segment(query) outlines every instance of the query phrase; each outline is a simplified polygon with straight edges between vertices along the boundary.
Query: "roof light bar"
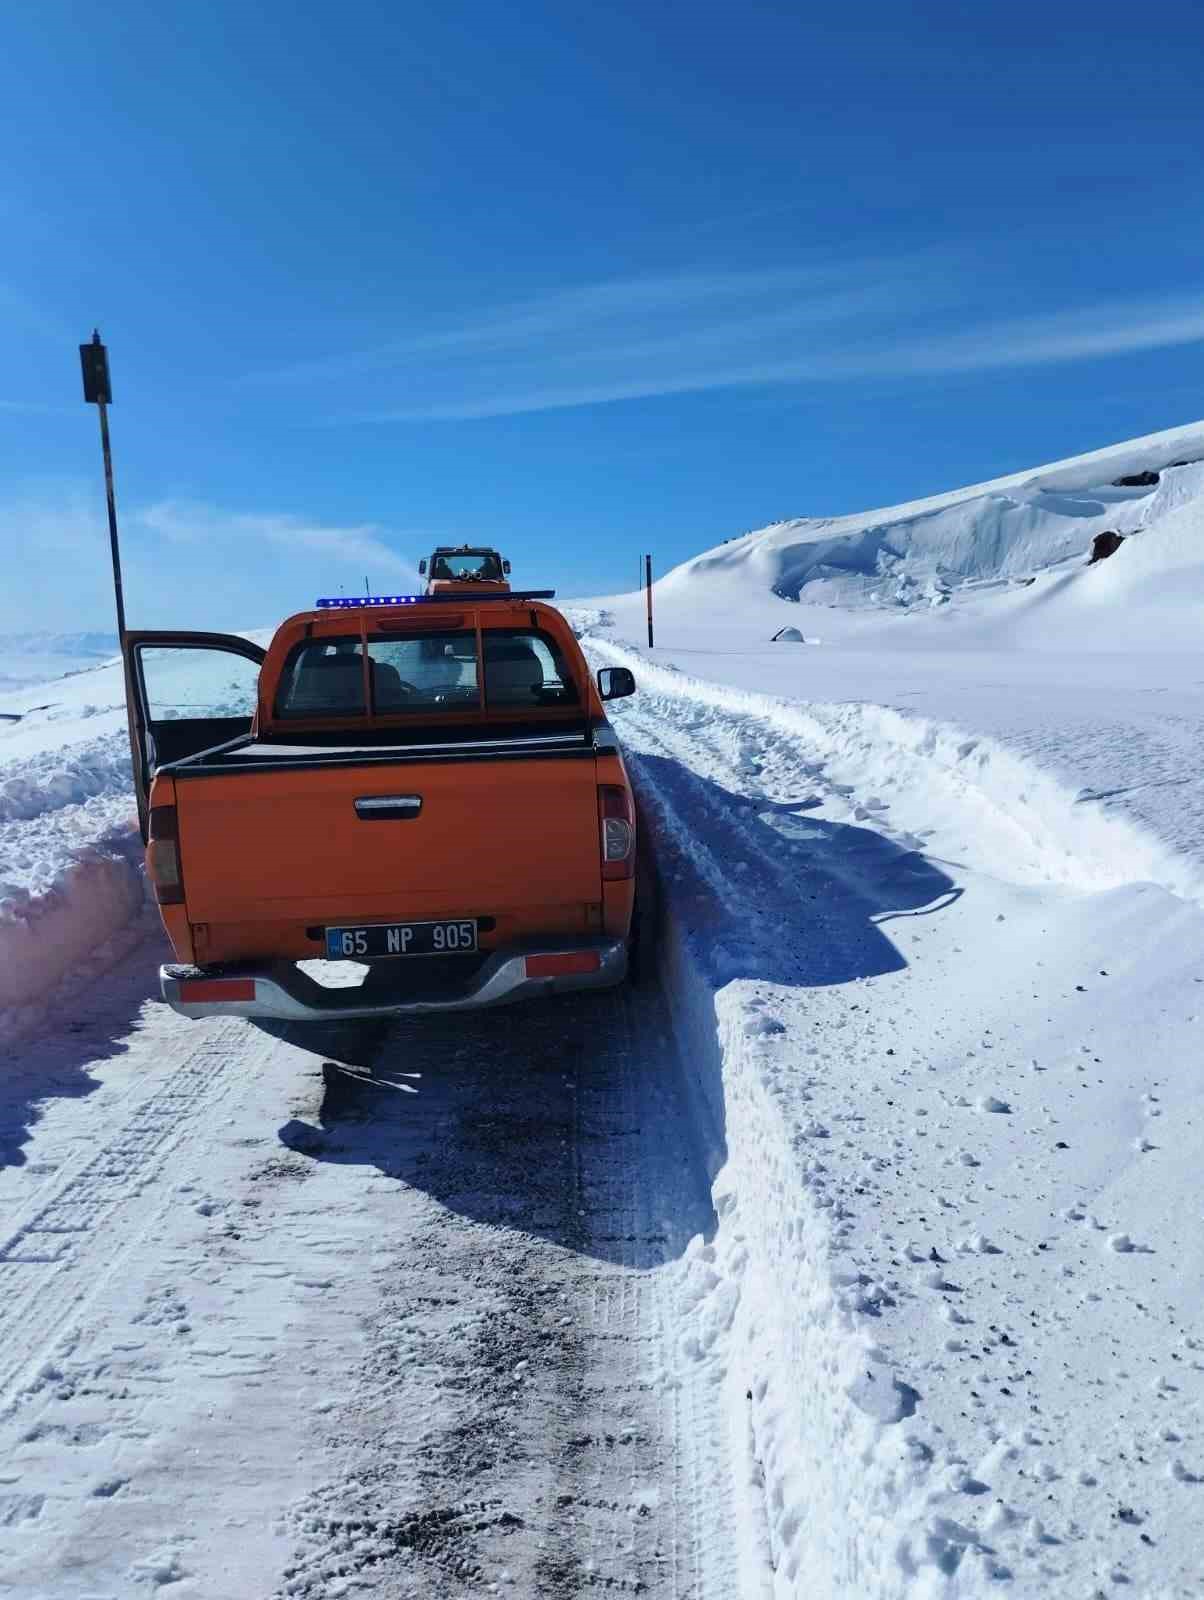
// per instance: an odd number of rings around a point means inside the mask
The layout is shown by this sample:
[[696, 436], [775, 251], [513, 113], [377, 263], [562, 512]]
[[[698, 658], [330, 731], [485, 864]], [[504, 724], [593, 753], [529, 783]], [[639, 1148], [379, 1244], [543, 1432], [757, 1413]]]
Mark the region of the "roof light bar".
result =
[[411, 595], [394, 595], [388, 596], [339, 597], [321, 597], [316, 602], [317, 608], [340, 608], [345, 609], [387, 605], [413, 604], [423, 597]]
[[316, 609], [350, 609], [387, 606], [441, 604], [454, 604], [462, 607], [488, 603], [520, 602], [555, 598], [555, 590], [515, 591], [503, 594], [452, 593], [429, 595], [360, 596], [352, 597], [324, 597], [317, 600]]

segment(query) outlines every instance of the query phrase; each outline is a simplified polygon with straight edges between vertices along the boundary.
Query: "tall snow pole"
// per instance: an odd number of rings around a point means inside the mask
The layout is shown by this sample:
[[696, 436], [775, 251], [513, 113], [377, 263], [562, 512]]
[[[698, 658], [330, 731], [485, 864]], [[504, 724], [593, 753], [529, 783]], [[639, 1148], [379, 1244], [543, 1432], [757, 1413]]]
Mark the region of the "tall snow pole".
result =
[[645, 557], [645, 578], [647, 618], [648, 645], [650, 649], [654, 647], [652, 586], [652, 556], [648, 553]]
[[116, 609], [120, 647], [124, 659], [126, 642], [126, 629], [115, 498], [107, 408], [112, 399], [107, 350], [96, 329], [90, 343], [79, 346], [81, 361], [85, 402], [97, 405], [99, 415]]
[[[102, 342], [98, 330], [94, 330], [92, 341], [79, 347], [85, 402], [97, 405], [99, 415], [118, 634], [121, 653], [128, 722], [132, 753], [141, 746], [134, 710], [135, 698], [130, 655], [127, 646], [127, 636], [107, 407], [112, 399], [107, 350]], [[136, 785], [140, 829], [144, 842], [149, 834], [145, 784], [139, 781]]]

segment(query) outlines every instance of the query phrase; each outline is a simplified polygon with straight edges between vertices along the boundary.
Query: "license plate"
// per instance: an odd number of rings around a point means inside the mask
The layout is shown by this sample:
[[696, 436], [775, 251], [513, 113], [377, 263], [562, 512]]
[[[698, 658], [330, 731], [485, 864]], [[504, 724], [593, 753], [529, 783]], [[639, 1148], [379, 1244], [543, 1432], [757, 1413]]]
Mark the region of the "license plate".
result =
[[401, 923], [346, 927], [325, 928], [327, 959], [373, 959], [408, 956], [461, 954], [475, 952], [478, 948], [476, 919]]

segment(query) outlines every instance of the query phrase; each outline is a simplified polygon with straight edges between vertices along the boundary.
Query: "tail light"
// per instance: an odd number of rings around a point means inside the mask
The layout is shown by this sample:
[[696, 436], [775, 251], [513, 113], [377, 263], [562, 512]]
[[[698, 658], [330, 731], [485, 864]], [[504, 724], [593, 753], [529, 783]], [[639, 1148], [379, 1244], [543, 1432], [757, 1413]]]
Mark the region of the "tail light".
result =
[[580, 951], [537, 955], [528, 955], [525, 959], [525, 974], [528, 979], [585, 974], [600, 971], [601, 959], [598, 950], [584, 950]]
[[628, 879], [634, 876], [635, 848], [635, 822], [631, 796], [626, 788], [618, 786], [599, 786], [602, 876], [604, 880]]
[[255, 983], [253, 979], [217, 979], [182, 980], [179, 985], [178, 999], [185, 1003], [253, 1002], [256, 998]]
[[184, 893], [179, 848], [177, 808], [173, 806], [156, 806], [150, 810], [147, 867], [159, 904], [183, 904]]

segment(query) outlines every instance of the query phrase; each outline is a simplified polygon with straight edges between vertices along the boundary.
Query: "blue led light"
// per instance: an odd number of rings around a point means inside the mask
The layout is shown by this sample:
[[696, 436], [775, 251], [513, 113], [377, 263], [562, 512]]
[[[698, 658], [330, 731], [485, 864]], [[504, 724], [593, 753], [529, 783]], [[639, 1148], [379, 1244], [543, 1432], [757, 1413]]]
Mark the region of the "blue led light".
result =
[[390, 596], [334, 597], [318, 598], [316, 608], [358, 608], [387, 605], [395, 605], [415, 603], [424, 597], [412, 595], [394, 595]]
[[345, 609], [419, 604], [424, 605], [452, 605], [475, 608], [484, 603], [511, 603], [555, 598], [555, 590], [508, 591], [496, 594], [471, 591], [465, 594], [452, 592], [429, 595], [358, 596], [323, 597], [316, 600], [316, 609]]

